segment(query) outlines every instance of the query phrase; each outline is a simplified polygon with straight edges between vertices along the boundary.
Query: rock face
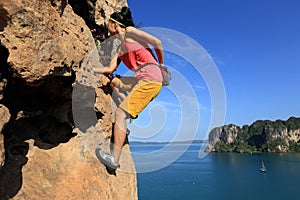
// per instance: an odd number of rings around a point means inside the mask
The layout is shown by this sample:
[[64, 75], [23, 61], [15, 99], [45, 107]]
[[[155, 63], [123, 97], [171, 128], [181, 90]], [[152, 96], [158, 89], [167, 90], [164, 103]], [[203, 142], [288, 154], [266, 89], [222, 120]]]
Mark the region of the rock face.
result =
[[300, 118], [291, 117], [287, 121], [279, 120], [274, 121], [264, 120], [259, 120], [250, 125], [251, 126], [246, 125], [242, 127], [242, 128], [233, 124], [215, 128], [210, 132], [209, 137], [209, 146], [207, 151], [224, 151], [247, 152], [263, 151], [270, 152], [275, 152], [300, 151]]
[[124, 145], [124, 151], [120, 161], [121, 169], [114, 174], [110, 174], [102, 164], [95, 157], [94, 150], [99, 145], [109, 152], [111, 139], [112, 126], [114, 119], [113, 115], [115, 107], [108, 84], [109, 79], [104, 76], [98, 76], [91, 74], [91, 68], [94, 63], [98, 64], [102, 58], [98, 53], [91, 29], [96, 28], [103, 41], [107, 35], [104, 21], [109, 15], [126, 4], [125, 0], [116, 1], [86, 0], [26, 0], [20, 1], [14, 0], [0, 1], [0, 117], [0, 199], [137, 199], [137, 187], [135, 169], [129, 148], [128, 143]]
[[[0, 104], [0, 133], [1, 133], [6, 124], [8, 123], [10, 119], [10, 115], [9, 111], [5, 106]], [[0, 134], [0, 167], [2, 167], [4, 164], [5, 160], [5, 156], [4, 139], [3, 134]]]

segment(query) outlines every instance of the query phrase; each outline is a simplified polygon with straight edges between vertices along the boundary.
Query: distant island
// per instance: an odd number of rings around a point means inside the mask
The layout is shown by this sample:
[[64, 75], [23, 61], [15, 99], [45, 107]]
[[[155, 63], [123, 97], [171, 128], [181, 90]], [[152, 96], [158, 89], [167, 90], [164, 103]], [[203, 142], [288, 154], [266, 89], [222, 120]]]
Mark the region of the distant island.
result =
[[272, 121], [268, 120], [258, 120], [250, 125], [245, 125], [241, 127], [237, 126], [233, 124], [217, 127], [211, 130], [209, 134], [209, 145], [205, 152], [237, 152], [241, 153], [264, 152], [300, 152], [300, 118], [290, 117], [287, 121], [281, 120]]

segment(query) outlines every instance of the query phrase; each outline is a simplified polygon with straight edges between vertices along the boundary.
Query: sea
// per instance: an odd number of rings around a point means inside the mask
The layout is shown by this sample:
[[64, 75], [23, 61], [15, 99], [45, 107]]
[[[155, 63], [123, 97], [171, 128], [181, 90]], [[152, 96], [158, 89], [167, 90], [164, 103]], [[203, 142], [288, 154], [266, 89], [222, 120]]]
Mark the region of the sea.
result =
[[[148, 144], [131, 144], [131, 149], [137, 172], [138, 192], [138, 196], [139, 200], [224, 200], [271, 200], [294, 199], [300, 199], [300, 153], [254, 153], [250, 154], [232, 153], [203, 153], [203, 147], [204, 143], [190, 144]], [[140, 160], [141, 155], [152, 154], [159, 154], [164, 151], [168, 151], [167, 152], [160, 160]], [[261, 172], [260, 168], [263, 162], [267, 170], [266, 173]], [[178, 157], [177, 159], [172, 158], [172, 153], [168, 157], [168, 152], [175, 152]], [[164, 167], [156, 164], [162, 163], [164, 159], [167, 164]], [[171, 146], [171, 150], [164, 147]], [[151, 159], [156, 159], [155, 156]]]

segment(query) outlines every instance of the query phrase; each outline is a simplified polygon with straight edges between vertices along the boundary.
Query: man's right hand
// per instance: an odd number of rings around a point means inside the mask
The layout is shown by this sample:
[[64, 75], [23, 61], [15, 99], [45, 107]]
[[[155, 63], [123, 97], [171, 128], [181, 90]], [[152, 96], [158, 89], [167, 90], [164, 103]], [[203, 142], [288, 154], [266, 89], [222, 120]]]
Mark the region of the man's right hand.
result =
[[101, 74], [105, 73], [105, 69], [107, 68], [104, 67], [94, 67], [92, 68], [94, 73]]

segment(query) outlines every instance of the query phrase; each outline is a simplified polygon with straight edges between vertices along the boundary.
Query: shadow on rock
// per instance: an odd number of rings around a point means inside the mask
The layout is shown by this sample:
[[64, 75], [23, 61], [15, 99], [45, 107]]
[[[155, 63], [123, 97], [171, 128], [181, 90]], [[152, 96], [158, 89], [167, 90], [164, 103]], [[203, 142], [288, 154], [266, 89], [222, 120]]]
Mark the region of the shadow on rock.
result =
[[49, 149], [58, 146], [59, 144], [68, 142], [71, 138], [76, 135], [72, 131], [72, 127], [67, 122], [61, 123], [55, 118], [47, 116], [40, 115], [32, 117], [19, 119], [12, 122], [3, 130], [4, 135], [5, 155], [6, 158], [5, 163], [0, 172], [0, 199], [8, 199], [14, 197], [22, 187], [22, 167], [26, 164], [28, 159], [26, 156], [28, 152], [29, 144], [25, 141], [30, 139], [34, 139], [35, 141], [34, 145], [42, 149]]

